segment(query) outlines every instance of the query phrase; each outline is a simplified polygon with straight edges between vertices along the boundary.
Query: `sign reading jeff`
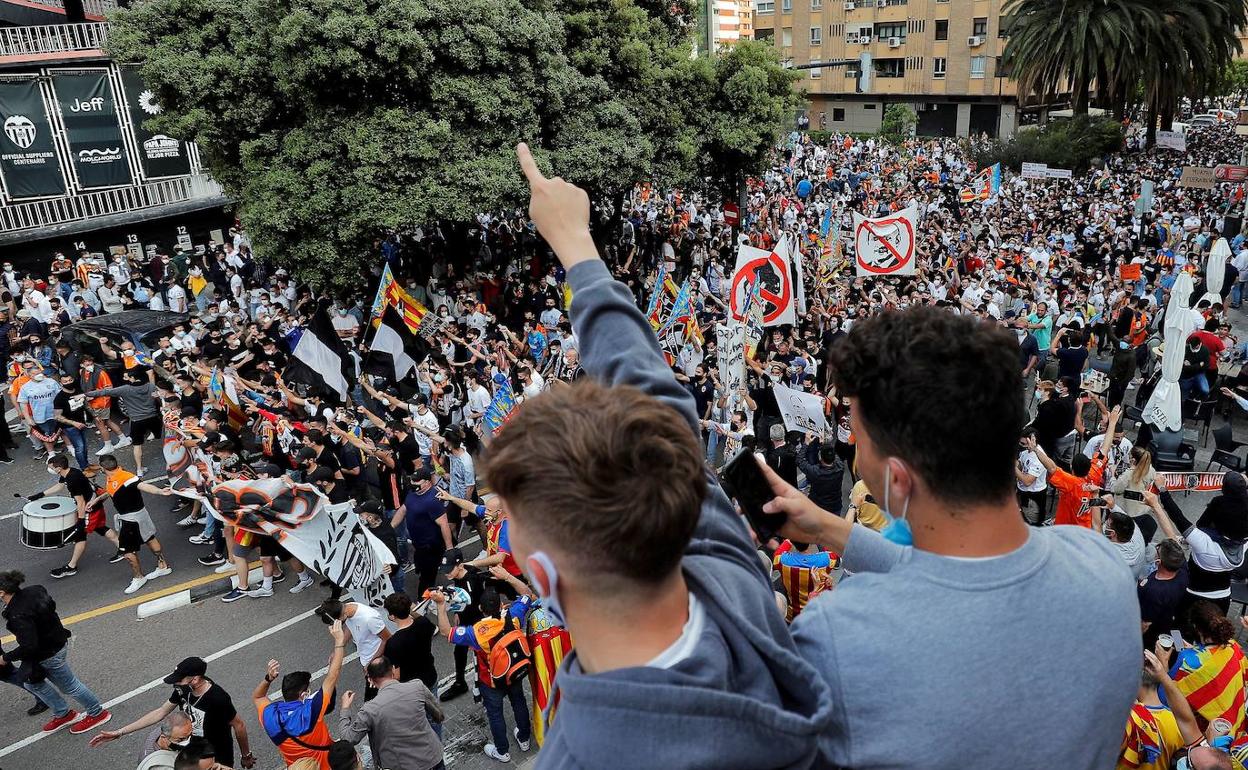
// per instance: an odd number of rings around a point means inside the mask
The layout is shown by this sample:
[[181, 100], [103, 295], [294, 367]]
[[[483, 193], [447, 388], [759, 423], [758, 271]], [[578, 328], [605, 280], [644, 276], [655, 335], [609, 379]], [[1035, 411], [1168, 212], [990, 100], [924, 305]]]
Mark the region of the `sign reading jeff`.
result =
[[61, 117], [65, 127], [75, 175], [81, 188], [88, 189], [122, 186], [132, 184], [132, 176], [117, 110], [117, 101], [107, 74], [102, 71], [53, 72], [52, 79]]

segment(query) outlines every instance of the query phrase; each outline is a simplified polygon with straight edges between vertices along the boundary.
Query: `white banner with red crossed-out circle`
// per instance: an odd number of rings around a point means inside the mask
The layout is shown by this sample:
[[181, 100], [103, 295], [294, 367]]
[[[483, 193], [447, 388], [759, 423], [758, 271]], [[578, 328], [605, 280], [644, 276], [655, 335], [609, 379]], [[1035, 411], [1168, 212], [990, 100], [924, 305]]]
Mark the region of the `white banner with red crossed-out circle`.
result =
[[854, 212], [854, 232], [856, 275], [860, 277], [872, 276], [913, 275], [916, 270], [916, 258], [915, 254], [918, 213], [915, 207], [911, 206], [898, 212], [881, 217], [866, 218]]
[[749, 293], [754, 282], [759, 282], [759, 297], [763, 305], [763, 325], [770, 326], [796, 323], [795, 297], [796, 291], [795, 282], [791, 268], [792, 254], [789, 237], [782, 236], [774, 249], [770, 252], [743, 244], [739, 246], [736, 264], [731, 283], [730, 306], [732, 317], [738, 321], [744, 321], [744, 313]]

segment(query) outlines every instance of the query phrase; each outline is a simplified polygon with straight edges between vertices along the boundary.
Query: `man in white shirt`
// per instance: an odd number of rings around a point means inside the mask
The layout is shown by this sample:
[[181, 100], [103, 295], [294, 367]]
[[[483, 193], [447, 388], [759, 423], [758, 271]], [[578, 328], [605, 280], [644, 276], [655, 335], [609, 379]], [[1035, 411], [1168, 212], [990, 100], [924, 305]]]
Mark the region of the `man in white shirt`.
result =
[[[1106, 452], [1109, 463], [1120, 472], [1128, 467], [1130, 454], [1133, 446], [1131, 441], [1126, 438], [1122, 425], [1120, 423], [1115, 430], [1115, 440], [1110, 451]], [[1107, 437], [1103, 433], [1091, 438], [1087, 443], [1083, 451], [1084, 456], [1092, 458], [1101, 450]]]
[[475, 425], [488, 407], [492, 399], [490, 391], [481, 384], [478, 373], [469, 372], [468, 377], [469, 386], [467, 392], [467, 402], [464, 408], [464, 416], [469, 425]]
[[[361, 665], [366, 668], [371, 661], [383, 656], [385, 643], [391, 634], [380, 611], [356, 602], [343, 603], [334, 599], [328, 599], [322, 603], [318, 611], [324, 621], [328, 623], [340, 619], [348, 631], [349, 639], [354, 641]], [[377, 690], [368, 683], [366, 677], [365, 692], [365, 701], [371, 700], [376, 694]]]
[[413, 433], [426, 467], [430, 467], [430, 460], [432, 443], [430, 433], [436, 434], [440, 427], [436, 416], [428, 405], [428, 398], [422, 394], [418, 394], [415, 398], [414, 403], [409, 407], [411, 414], [411, 423], [418, 429]]
[[[1029, 524], [1038, 526], [1044, 522], [1047, 514], [1047, 471], [1034, 451], [1021, 447], [1017, 456], [1015, 472], [1020, 510]], [[1035, 503], [1037, 512], [1033, 517], [1029, 517], [1029, 502]], [[1029, 429], [1023, 433], [1025, 438], [1034, 436], [1034, 430]]]
[[54, 313], [50, 303], [43, 293], [34, 288], [34, 282], [29, 277], [22, 281], [23, 290], [21, 299], [23, 309], [29, 310], [33, 317], [45, 324], [52, 320]]
[[338, 307], [332, 319], [331, 323], [340, 338], [350, 340], [355, 338], [359, 328], [359, 323], [353, 316], [349, 314], [347, 308], [343, 307]]
[[172, 283], [167, 290], [168, 305], [170, 310], [181, 313], [187, 312], [188, 304], [186, 290], [176, 283]]

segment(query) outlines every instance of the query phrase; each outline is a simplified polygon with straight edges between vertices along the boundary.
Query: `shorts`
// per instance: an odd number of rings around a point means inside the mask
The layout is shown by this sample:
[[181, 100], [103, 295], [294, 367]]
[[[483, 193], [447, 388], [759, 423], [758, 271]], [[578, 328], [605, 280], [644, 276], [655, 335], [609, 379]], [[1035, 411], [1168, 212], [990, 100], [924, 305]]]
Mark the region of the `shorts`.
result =
[[101, 507], [89, 512], [87, 519], [78, 519], [73, 533], [71, 537], [71, 542], [86, 542], [89, 533], [94, 533], [101, 536], [105, 536], [108, 530], [104, 511]]
[[148, 436], [157, 440], [163, 439], [163, 425], [159, 415], [137, 421], [131, 421], [129, 426], [128, 435], [135, 446], [142, 446]]
[[87, 410], [93, 419], [99, 420], [107, 422], [111, 419], [111, 404], [98, 409], [87, 406]]
[[281, 561], [288, 561], [291, 557], [290, 553], [272, 536], [262, 535], [258, 535], [256, 538], [261, 557], [275, 558]]
[[136, 553], [141, 549], [142, 545], [156, 537], [155, 527], [147, 510], [143, 509], [134, 513], [125, 514], [128, 518], [124, 518], [119, 514], [116, 519], [119, 541], [119, 550], [123, 553]]
[[60, 433], [60, 425], [55, 419], [44, 422], [37, 423], [32, 431], [32, 435], [38, 440], [46, 442], [52, 442], [56, 440]]

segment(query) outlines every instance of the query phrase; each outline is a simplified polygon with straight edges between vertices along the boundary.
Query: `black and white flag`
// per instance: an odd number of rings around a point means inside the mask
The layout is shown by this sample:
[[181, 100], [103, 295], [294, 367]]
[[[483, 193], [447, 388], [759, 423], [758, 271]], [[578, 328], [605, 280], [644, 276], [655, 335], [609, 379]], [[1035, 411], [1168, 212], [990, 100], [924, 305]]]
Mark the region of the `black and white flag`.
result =
[[345, 403], [355, 377], [355, 363], [347, 346], [338, 336], [328, 316], [323, 309], [318, 309], [303, 330], [294, 348], [293, 354], [284, 376], [287, 380], [311, 386], [330, 402]]
[[365, 359], [363, 368], [365, 372], [396, 383], [404, 379], [428, 353], [428, 345], [422, 338], [412, 332], [394, 306], [386, 306], [376, 328]]

